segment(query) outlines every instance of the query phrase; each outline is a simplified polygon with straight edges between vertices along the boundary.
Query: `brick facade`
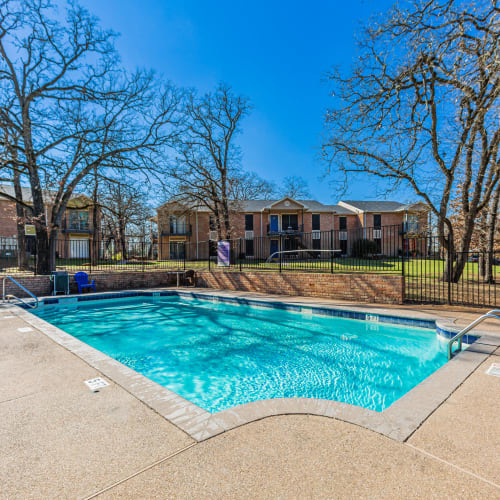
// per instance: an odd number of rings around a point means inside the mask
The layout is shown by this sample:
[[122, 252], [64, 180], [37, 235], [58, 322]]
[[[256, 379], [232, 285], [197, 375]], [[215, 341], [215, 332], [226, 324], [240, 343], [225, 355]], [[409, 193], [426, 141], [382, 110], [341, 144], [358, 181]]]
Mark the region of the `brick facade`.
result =
[[15, 204], [8, 200], [0, 198], [0, 237], [12, 238], [17, 236], [17, 225], [16, 221], [17, 217], [16, 213]]
[[345, 300], [367, 303], [401, 304], [404, 300], [404, 278], [399, 275], [376, 275], [310, 273], [238, 272], [216, 270], [218, 271], [203, 271], [197, 272], [197, 286], [204, 287], [237, 291], [259, 292], [271, 294], [312, 297]]

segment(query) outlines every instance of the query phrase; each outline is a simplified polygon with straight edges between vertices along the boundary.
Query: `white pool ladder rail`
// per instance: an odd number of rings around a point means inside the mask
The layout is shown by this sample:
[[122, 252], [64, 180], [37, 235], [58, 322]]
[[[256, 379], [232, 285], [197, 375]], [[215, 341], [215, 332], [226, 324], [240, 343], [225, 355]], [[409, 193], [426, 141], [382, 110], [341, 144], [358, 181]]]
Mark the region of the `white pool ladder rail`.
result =
[[[10, 276], [5, 276], [3, 279], [2, 294], [2, 298], [3, 302], [8, 301], [9, 303], [10, 299], [15, 299], [26, 305], [28, 308], [34, 309], [38, 307], [39, 301], [38, 297], [24, 287], [20, 283]], [[12, 294], [6, 294], [6, 280], [8, 279], [11, 281], [35, 300], [34, 303], [26, 301]]]
[[[450, 339], [448, 343], [447, 350], [448, 360], [450, 360], [455, 353], [462, 351], [462, 344], [463, 336], [479, 324], [485, 320], [489, 318], [495, 318], [500, 320], [500, 310], [492, 310], [487, 313], [481, 316], [467, 326]], [[454, 353], [452, 350], [454, 342], [458, 342], [458, 348]]]

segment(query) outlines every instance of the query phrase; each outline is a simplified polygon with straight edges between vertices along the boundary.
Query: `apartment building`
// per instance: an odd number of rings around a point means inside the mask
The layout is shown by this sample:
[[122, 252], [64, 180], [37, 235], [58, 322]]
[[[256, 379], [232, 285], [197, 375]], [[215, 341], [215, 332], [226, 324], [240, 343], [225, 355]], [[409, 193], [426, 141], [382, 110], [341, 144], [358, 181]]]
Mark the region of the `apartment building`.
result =
[[[380, 254], [392, 255], [403, 249], [403, 231], [409, 237], [419, 235], [427, 229], [428, 207], [422, 203], [407, 204], [390, 201], [342, 201], [334, 205], [327, 205], [315, 200], [296, 200], [287, 197], [279, 200], [250, 200], [233, 202], [231, 206], [232, 239], [240, 239], [241, 251], [246, 257], [271, 255], [279, 249], [291, 250], [302, 249], [326, 250], [334, 247], [342, 255], [349, 255], [353, 244], [358, 238], [375, 240]], [[157, 209], [158, 232], [162, 258], [182, 258], [186, 247], [180, 243], [214, 242], [212, 249], [218, 239], [213, 215], [207, 207], [186, 206], [175, 202], [168, 202]], [[408, 238], [405, 242], [406, 250], [411, 250]]]
[[[90, 243], [96, 235], [93, 225], [93, 211], [90, 198], [81, 194], [74, 194], [69, 201], [59, 230], [58, 237], [57, 253], [59, 258], [89, 258]], [[0, 185], [0, 244], [4, 249], [17, 247], [17, 219], [15, 202], [4, 195], [14, 196], [14, 188], [10, 185]], [[27, 250], [33, 254], [35, 250], [35, 227], [30, 222], [29, 213], [25, 220], [25, 234]], [[46, 190], [44, 194], [47, 210], [47, 219], [51, 208], [50, 200], [55, 196], [55, 192]], [[29, 205], [33, 202], [30, 188], [22, 187], [23, 201]], [[101, 216], [98, 212], [98, 222]]]

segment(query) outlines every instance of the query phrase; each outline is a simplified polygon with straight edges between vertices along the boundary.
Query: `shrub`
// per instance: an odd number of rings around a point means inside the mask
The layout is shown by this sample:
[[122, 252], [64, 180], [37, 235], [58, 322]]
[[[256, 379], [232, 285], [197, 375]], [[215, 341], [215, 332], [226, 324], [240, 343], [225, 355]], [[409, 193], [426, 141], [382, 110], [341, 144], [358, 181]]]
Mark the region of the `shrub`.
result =
[[351, 251], [353, 257], [364, 258], [378, 253], [378, 247], [375, 241], [367, 239], [359, 239], [354, 242], [352, 246]]

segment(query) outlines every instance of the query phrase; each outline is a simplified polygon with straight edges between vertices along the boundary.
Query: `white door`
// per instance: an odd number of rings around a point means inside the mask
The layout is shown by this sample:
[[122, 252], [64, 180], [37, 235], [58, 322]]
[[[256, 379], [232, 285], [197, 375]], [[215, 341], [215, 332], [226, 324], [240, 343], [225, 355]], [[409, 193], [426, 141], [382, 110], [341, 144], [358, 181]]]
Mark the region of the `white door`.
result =
[[75, 259], [89, 259], [89, 238], [70, 238], [70, 258]]

